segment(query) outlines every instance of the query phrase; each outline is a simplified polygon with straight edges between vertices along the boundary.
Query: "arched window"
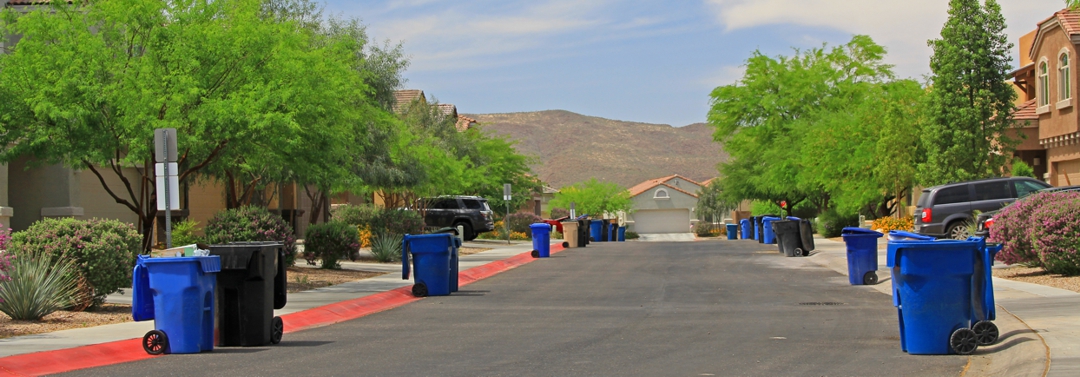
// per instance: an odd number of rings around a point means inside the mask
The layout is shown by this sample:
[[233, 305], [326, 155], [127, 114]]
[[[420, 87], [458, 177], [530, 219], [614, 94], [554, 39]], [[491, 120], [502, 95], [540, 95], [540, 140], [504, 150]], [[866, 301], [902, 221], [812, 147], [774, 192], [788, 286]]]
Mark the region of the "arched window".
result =
[[1049, 105], [1049, 95], [1048, 64], [1046, 61], [1042, 61], [1039, 66], [1038, 77], [1038, 86], [1037, 91], [1038, 103], [1039, 107]]
[[1058, 101], [1062, 101], [1071, 99], [1071, 85], [1070, 64], [1068, 52], [1064, 52], [1059, 55], [1058, 78], [1058, 85], [1059, 93]]
[[666, 189], [659, 189], [655, 192], [654, 197], [654, 199], [669, 199], [670, 197]]

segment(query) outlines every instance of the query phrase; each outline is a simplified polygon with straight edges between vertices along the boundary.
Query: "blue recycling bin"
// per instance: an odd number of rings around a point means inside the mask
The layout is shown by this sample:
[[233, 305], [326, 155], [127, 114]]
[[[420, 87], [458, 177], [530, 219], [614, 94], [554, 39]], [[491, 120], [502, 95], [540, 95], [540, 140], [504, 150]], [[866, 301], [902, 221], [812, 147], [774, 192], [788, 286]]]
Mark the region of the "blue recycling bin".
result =
[[850, 285], [872, 285], [877, 283], [878, 279], [877, 273], [878, 265], [877, 240], [883, 236], [881, 232], [855, 227], [844, 227], [842, 231], [842, 237], [846, 245], [849, 280]]
[[734, 224], [726, 224], [727, 239], [730, 240], [736, 240], [737, 238], [738, 229], [738, 225]]
[[216, 281], [221, 265], [219, 256], [151, 258], [140, 255], [133, 272], [133, 291], [132, 312], [134, 321], [155, 320], [155, 328], [143, 337], [143, 349], [150, 354], [187, 354], [213, 350], [214, 343], [214, 314]]
[[[453, 235], [448, 233], [435, 233], [437, 234], [413, 235], [406, 234], [403, 238], [402, 256], [403, 270], [402, 280], [408, 280], [410, 275], [410, 254], [412, 258], [411, 269], [414, 276], [413, 295], [417, 297], [449, 295], [451, 291], [451, 261], [455, 243]], [[456, 282], [456, 276], [452, 279]]]
[[772, 222], [782, 218], [770, 216], [766, 216], [762, 218], [762, 231], [763, 235], [762, 239], [762, 243], [769, 244], [777, 244], [775, 233], [772, 228]]
[[603, 221], [598, 219], [592, 219], [589, 224], [590, 228], [589, 229], [590, 231], [589, 236], [593, 242], [602, 242], [601, 236], [602, 230]]
[[546, 223], [535, 223], [530, 225], [530, 228], [532, 236], [532, 247], [533, 245], [532, 256], [535, 258], [545, 258], [550, 257], [550, 241], [551, 225]]
[[621, 225], [618, 229], [618, 242], [625, 242], [625, 237], [626, 227]]
[[753, 233], [753, 230], [750, 219], [741, 219], [740, 224], [741, 232], [740, 239], [750, 239]]
[[888, 242], [888, 265], [891, 269], [893, 284], [893, 303], [898, 312], [901, 349], [911, 354], [970, 354], [979, 346], [978, 335], [972, 328], [974, 315], [979, 308], [980, 294], [973, 286], [975, 275], [981, 273], [982, 260], [979, 242], [950, 240], [934, 241], [916, 240]]

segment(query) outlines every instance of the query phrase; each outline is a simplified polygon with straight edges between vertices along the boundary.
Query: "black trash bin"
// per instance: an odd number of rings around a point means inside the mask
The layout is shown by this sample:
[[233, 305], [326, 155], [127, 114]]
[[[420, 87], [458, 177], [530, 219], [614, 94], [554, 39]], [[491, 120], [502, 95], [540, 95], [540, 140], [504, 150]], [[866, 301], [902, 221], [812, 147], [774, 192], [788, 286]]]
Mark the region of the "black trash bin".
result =
[[804, 255], [808, 255], [811, 251], [815, 250], [815, 245], [813, 235], [814, 232], [812, 224], [809, 220], [805, 219], [801, 219], [799, 222], [800, 233], [799, 231], [803, 251]]
[[609, 239], [610, 219], [600, 219], [601, 223], [600, 230], [600, 239], [594, 241], [601, 242], [607, 242]]
[[589, 220], [581, 219], [577, 220], [578, 224], [578, 235], [577, 237], [578, 247], [586, 247], [589, 242]]
[[280, 343], [283, 332], [282, 318], [273, 316], [273, 311], [286, 305], [286, 267], [283, 262], [285, 257], [285, 249], [283, 244], [276, 242], [236, 242], [225, 245], [210, 245], [209, 254], [219, 256], [221, 260], [221, 271], [217, 274], [216, 303], [216, 328], [218, 332], [217, 346], [261, 346]]
[[771, 222], [772, 229], [776, 236], [779, 251], [786, 256], [791, 257], [808, 255], [808, 252], [802, 246], [802, 239], [800, 233], [800, 220], [786, 220], [777, 220]]

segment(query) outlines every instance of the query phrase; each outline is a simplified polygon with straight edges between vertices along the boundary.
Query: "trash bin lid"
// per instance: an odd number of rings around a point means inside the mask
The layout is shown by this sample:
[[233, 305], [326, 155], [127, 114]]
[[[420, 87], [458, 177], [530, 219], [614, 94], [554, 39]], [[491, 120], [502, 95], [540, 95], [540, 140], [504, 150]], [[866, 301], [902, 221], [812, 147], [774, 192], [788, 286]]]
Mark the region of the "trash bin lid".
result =
[[909, 241], [916, 240], [931, 241], [935, 239], [935, 237], [923, 235], [905, 231], [891, 230], [889, 233], [889, 241]]
[[787, 220], [797, 221], [801, 220], [800, 218], [792, 216], [786, 216]]
[[856, 227], [844, 227], [841, 234], [844, 237], [870, 237], [879, 238], [883, 236], [883, 234], [879, 232], [867, 229]]

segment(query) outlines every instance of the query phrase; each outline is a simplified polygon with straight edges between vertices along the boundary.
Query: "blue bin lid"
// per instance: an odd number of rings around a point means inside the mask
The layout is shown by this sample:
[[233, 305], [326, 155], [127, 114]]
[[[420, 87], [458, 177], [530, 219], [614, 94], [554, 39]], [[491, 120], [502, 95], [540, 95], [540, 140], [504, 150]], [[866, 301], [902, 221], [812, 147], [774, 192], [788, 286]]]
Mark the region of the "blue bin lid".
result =
[[797, 217], [791, 216], [787, 216], [786, 218], [787, 220], [800, 221], [801, 219]]
[[883, 234], [879, 232], [867, 229], [856, 227], [844, 227], [841, 234], [844, 237], [852, 236], [857, 237], [872, 237], [879, 238], [883, 236]]
[[551, 230], [551, 225], [546, 223], [534, 223], [530, 225], [530, 229], [535, 230]]
[[898, 238], [909, 238], [913, 240], [919, 240], [930, 241], [935, 239], [935, 237], [923, 235], [905, 231], [891, 230], [889, 234], [890, 241], [902, 241], [906, 242], [909, 240], [902, 240]]
[[764, 216], [762, 219], [763, 223], [765, 221], [772, 221], [781, 220], [781, 218], [780, 217], [768, 216]]
[[740, 219], [740, 224], [748, 224], [750, 223], [750, 219], [742, 219], [741, 221]]
[[434, 234], [411, 235], [407, 234], [403, 237], [403, 248], [414, 254], [423, 253], [445, 253], [449, 254], [451, 245], [453, 244], [454, 235], [447, 233], [438, 233]]

